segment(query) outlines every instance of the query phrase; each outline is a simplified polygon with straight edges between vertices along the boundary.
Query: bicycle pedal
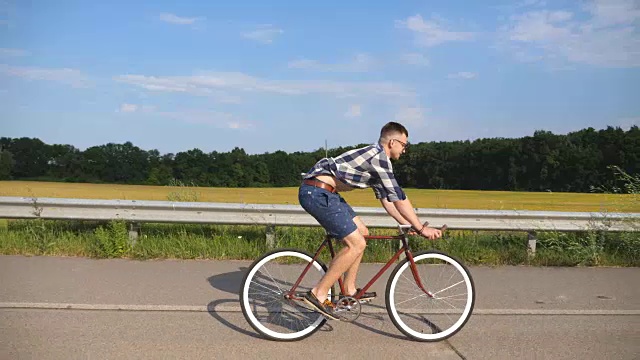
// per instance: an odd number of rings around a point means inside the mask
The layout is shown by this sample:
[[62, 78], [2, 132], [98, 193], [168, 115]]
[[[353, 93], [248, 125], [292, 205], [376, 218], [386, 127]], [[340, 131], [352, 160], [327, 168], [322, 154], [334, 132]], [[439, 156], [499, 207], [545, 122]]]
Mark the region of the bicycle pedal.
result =
[[366, 304], [372, 301], [374, 299], [360, 299], [357, 301], [361, 304]]

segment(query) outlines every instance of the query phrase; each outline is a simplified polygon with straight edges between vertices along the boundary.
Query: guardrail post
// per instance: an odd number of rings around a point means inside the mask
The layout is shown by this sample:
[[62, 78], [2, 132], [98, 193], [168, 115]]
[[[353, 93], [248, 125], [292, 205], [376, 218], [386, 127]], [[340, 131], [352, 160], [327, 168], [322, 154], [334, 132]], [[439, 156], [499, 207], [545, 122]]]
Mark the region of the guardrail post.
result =
[[140, 227], [141, 229], [140, 223], [134, 222], [130, 223], [129, 224], [129, 238], [131, 246], [135, 246], [135, 245], [140, 234]]
[[266, 243], [267, 249], [271, 249], [275, 248], [275, 239], [275, 226], [273, 225], [267, 225], [266, 230]]
[[528, 233], [528, 249], [527, 249], [529, 257], [533, 257], [535, 256], [536, 248], [536, 243], [537, 239], [535, 233], [536, 232], [531, 231], [529, 232]]

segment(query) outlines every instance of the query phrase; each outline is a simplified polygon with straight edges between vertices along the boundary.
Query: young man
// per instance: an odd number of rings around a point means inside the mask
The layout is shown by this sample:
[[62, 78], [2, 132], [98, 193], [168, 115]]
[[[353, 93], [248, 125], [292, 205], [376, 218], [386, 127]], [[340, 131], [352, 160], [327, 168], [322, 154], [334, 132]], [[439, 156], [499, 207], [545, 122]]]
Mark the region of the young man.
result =
[[[319, 222], [329, 234], [343, 241], [345, 246], [336, 256], [330, 264], [327, 272], [314, 288], [305, 295], [304, 301], [309, 305], [330, 319], [338, 319], [333, 314], [333, 307], [327, 296], [332, 285], [345, 273], [345, 285], [348, 295], [355, 295], [359, 290], [355, 286], [357, 273], [366, 244], [364, 236], [369, 234], [366, 226], [353, 210], [338, 193], [359, 188], [371, 187], [384, 208], [398, 223], [412, 226], [416, 233], [428, 239], [435, 239], [441, 237], [440, 230], [423, 226], [406, 196], [394, 177], [391, 160], [397, 160], [404, 152], [408, 143], [408, 132], [404, 126], [395, 122], [389, 122], [381, 129], [379, 143], [346, 152], [337, 157], [320, 159], [304, 177], [299, 190], [299, 200], [302, 207]], [[376, 293], [365, 293], [361, 299], [370, 299], [375, 297]]]

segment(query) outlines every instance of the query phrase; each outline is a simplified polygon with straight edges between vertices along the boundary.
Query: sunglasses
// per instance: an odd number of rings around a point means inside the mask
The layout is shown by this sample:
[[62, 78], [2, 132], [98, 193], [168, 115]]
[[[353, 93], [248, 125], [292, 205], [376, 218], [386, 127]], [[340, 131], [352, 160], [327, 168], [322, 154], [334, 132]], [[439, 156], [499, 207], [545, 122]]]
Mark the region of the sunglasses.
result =
[[398, 142], [403, 146], [403, 150], [405, 150], [408, 146], [409, 145], [407, 141], [407, 143], [405, 143], [397, 139], [391, 139]]

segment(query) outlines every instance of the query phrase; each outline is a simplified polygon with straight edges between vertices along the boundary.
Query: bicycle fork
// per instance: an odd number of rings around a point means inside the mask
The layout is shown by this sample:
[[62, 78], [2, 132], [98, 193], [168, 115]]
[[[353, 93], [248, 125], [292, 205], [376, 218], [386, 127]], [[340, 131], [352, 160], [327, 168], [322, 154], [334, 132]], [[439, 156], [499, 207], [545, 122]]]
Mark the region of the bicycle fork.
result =
[[403, 245], [403, 249], [407, 258], [412, 273], [415, 281], [418, 286], [425, 294], [431, 298], [435, 295], [425, 289], [418, 272], [418, 270], [411, 252], [409, 249], [409, 247], [406, 235], [402, 239]]

